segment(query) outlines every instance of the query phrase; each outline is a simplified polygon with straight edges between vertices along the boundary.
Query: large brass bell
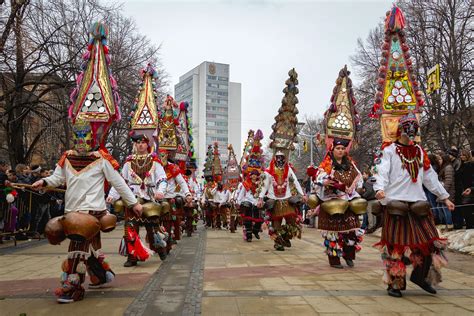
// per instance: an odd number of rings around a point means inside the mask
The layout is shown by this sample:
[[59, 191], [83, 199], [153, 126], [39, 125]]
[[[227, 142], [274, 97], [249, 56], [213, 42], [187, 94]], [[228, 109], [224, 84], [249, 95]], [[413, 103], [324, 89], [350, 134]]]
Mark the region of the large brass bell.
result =
[[347, 209], [349, 205], [349, 202], [345, 200], [335, 198], [337, 199], [333, 199], [326, 201], [324, 201], [321, 205], [321, 209], [325, 212], [329, 214], [329, 215], [344, 214]]
[[113, 203], [114, 210], [116, 214], [123, 214], [125, 209], [125, 205], [123, 201], [121, 199], [116, 201], [115, 201], [114, 205]]
[[161, 201], [161, 215], [164, 215], [169, 213], [171, 208], [170, 204], [166, 201]]
[[369, 212], [373, 215], [377, 215], [381, 213], [382, 213], [382, 207], [381, 203], [377, 200], [371, 200], [369, 201], [368, 202], [368, 207], [367, 205], [368, 212]]
[[99, 220], [95, 217], [87, 213], [75, 212], [68, 212], [60, 220], [63, 227], [66, 237], [72, 240], [77, 241], [85, 241], [89, 240], [95, 236], [100, 230], [100, 225]]
[[397, 200], [391, 200], [387, 203], [386, 208], [387, 210], [390, 215], [405, 216], [406, 216], [409, 210], [409, 207], [407, 202], [405, 202]]
[[418, 201], [411, 204], [410, 205], [410, 211], [411, 211], [416, 215], [422, 217], [423, 217], [428, 215], [431, 209], [429, 202], [425, 201]]
[[51, 219], [46, 224], [44, 232], [50, 244], [54, 245], [58, 245], [59, 244], [66, 239], [66, 236], [61, 222], [62, 216], [58, 216]]
[[307, 203], [310, 209], [315, 209], [318, 205], [320, 201], [319, 200], [318, 196], [315, 194], [310, 194], [308, 198], [308, 199]]
[[160, 204], [152, 202], [148, 202], [143, 204], [142, 215], [142, 217], [149, 219], [153, 218], [158, 217], [161, 215], [161, 211], [162, 207]]
[[104, 232], [109, 232], [115, 229], [117, 220], [117, 218], [115, 215], [108, 213], [107, 214], [103, 216], [99, 219], [100, 227], [101, 231]]
[[368, 206], [367, 200], [366, 200], [362, 198], [353, 198], [349, 203], [350, 210], [355, 214], [358, 215], [362, 215], [366, 213], [367, 209], [367, 204]]

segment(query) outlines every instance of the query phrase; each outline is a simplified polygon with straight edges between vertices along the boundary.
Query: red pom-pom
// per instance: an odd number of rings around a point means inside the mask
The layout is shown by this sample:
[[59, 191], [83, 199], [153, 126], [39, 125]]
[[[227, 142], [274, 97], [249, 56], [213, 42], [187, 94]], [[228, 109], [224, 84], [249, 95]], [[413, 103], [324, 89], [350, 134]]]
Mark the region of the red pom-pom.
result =
[[54, 292], [55, 296], [58, 296], [59, 297], [63, 295], [64, 293], [63, 289], [61, 288], [56, 288]]
[[314, 166], [313, 167], [312, 165], [308, 167], [306, 173], [307, 171], [307, 175], [312, 178], [316, 176], [317, 170]]
[[424, 99], [420, 99], [419, 101], [418, 99], [418, 105], [421, 106], [419, 107], [424, 106], [425, 100]]
[[96, 284], [100, 283], [100, 281], [98, 277], [94, 275], [90, 275], [89, 278], [90, 276], [90, 280], [92, 284]]
[[110, 269], [110, 267], [109, 263], [108, 263], [104, 261], [102, 264], [102, 267], [107, 271], [111, 270]]
[[185, 104], [185, 102], [181, 102], [180, 105], [180, 110], [183, 111], [186, 109]]

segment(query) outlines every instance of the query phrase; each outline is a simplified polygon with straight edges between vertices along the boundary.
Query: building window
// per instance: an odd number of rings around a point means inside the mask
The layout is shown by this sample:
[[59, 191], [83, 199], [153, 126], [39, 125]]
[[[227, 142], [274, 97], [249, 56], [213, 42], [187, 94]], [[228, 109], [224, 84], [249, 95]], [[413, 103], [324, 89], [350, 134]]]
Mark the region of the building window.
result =
[[228, 81], [228, 77], [219, 76], [218, 78], [217, 76], [217, 80], [222, 81]]
[[206, 77], [210, 80], [215, 80], [218, 78], [215, 76], [209, 75]]

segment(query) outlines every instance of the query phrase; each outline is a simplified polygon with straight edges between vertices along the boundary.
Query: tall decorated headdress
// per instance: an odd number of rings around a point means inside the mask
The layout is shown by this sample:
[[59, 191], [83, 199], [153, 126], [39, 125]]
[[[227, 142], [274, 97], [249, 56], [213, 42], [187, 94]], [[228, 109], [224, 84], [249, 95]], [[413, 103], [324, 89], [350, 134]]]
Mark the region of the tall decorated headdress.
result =
[[375, 98], [375, 102], [370, 116], [374, 118], [380, 117], [383, 143], [392, 142], [397, 139], [397, 133], [400, 117], [404, 116], [411, 112], [418, 116], [424, 103], [423, 95], [415, 76], [413, 72], [413, 62], [410, 56], [409, 47], [407, 43], [404, 29], [406, 25], [405, 18], [402, 11], [395, 4], [392, 9], [387, 12], [385, 23], [385, 34], [384, 41], [382, 45], [382, 55], [377, 82], [377, 92]]
[[188, 109], [189, 105], [188, 102], [181, 102], [179, 106], [179, 111], [177, 119], [179, 124], [176, 126], [178, 145], [175, 153], [174, 158], [178, 163], [183, 171], [185, 170], [187, 161], [193, 158], [194, 151], [192, 144], [192, 128], [190, 120], [188, 114]]
[[213, 147], [212, 145], [208, 145], [207, 151], [206, 154], [206, 161], [205, 159], [203, 174], [205, 178], [212, 177], [213, 175], [213, 162], [214, 158]]
[[356, 102], [352, 86], [352, 82], [349, 77], [350, 73], [345, 65], [340, 71], [331, 98], [331, 104], [324, 115], [326, 132], [325, 141], [327, 151], [331, 151], [334, 144], [344, 144], [348, 152], [356, 138], [356, 132], [360, 130], [360, 119], [355, 107]]
[[298, 114], [298, 110], [296, 107], [298, 100], [296, 96], [299, 92], [297, 85], [298, 83], [297, 74], [294, 68], [288, 72], [289, 78], [285, 81], [286, 86], [283, 90], [284, 94], [281, 105], [278, 111], [278, 114], [275, 118], [275, 122], [272, 126], [273, 131], [270, 137], [271, 141], [270, 146], [274, 151], [274, 154], [281, 152], [286, 155], [295, 148], [293, 143], [297, 142], [296, 135], [297, 137], [297, 125], [298, 121], [296, 115]]
[[168, 151], [171, 156], [174, 155], [178, 147], [177, 127], [179, 123], [177, 118], [179, 113], [179, 107], [176, 101], [172, 97], [168, 95], [163, 105], [159, 110], [159, 119], [160, 117], [157, 133], [157, 140], [159, 149]]
[[153, 143], [153, 136], [158, 126], [157, 96], [156, 83], [156, 79], [158, 75], [157, 71], [149, 63], [148, 66], [140, 71], [141, 81], [138, 94], [134, 100], [134, 103], [132, 107], [132, 111], [129, 116], [130, 124], [130, 133], [132, 137], [145, 137], [150, 143], [150, 148], [154, 151], [156, 148]]
[[214, 181], [218, 182], [222, 181], [223, 172], [222, 169], [220, 158], [218, 143], [216, 142], [215, 141], [213, 148], [213, 152], [212, 171], [212, 175], [214, 179]]
[[235, 154], [232, 144], [228, 144], [228, 161], [226, 166], [224, 170], [224, 181], [228, 187], [235, 188], [233, 189], [237, 188], [239, 182], [240, 172], [240, 167]]
[[253, 143], [252, 147], [249, 153], [248, 159], [246, 163], [243, 167], [242, 172], [244, 176], [250, 175], [254, 172], [258, 172], [260, 175], [263, 171], [264, 165], [264, 161], [263, 152], [261, 146], [261, 141], [263, 138], [263, 134], [261, 130], [257, 130], [254, 136]]
[[77, 125], [79, 129], [89, 125], [92, 132], [92, 147], [98, 146], [104, 149], [108, 131], [112, 123], [121, 119], [119, 107], [120, 99], [118, 92], [117, 84], [111, 73], [109, 68], [110, 60], [107, 43], [108, 28], [103, 22], [96, 22], [91, 25], [89, 32], [89, 39], [87, 50], [82, 57], [83, 59], [81, 66], [82, 71], [76, 79], [77, 86], [70, 95], [71, 104], [69, 108], [69, 116], [72, 121], [73, 128]]
[[248, 157], [249, 154], [253, 144], [254, 134], [254, 132], [251, 128], [248, 133], [248, 136], [243, 148], [243, 151], [239, 165], [241, 170], [242, 170], [243, 166], [247, 163]]

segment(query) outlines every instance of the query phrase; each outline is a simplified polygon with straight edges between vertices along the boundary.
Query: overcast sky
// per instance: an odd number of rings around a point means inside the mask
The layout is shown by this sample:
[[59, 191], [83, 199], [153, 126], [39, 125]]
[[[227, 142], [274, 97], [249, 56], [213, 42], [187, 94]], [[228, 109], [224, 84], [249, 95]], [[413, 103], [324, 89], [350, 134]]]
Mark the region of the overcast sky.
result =
[[226, 1], [174, 1], [152, 0], [126, 0], [124, 4], [124, 14], [134, 18], [140, 30], [158, 45], [162, 44], [161, 53], [163, 65], [170, 78], [170, 92], [174, 93], [174, 85], [179, 81], [179, 77], [205, 60], [230, 64], [230, 81], [242, 83], [242, 143], [246, 137], [248, 129], [263, 129], [265, 140], [270, 135], [274, 117], [281, 103], [282, 93], [288, 70], [294, 67], [299, 75], [299, 120], [303, 121], [304, 116], [320, 116], [326, 109], [339, 71], [346, 63], [351, 70], [349, 57], [355, 53], [357, 38], [365, 39], [371, 29], [375, 27], [390, 8], [393, 1], [384, 0], [364, 1], [248, 1], [244, 0]]

